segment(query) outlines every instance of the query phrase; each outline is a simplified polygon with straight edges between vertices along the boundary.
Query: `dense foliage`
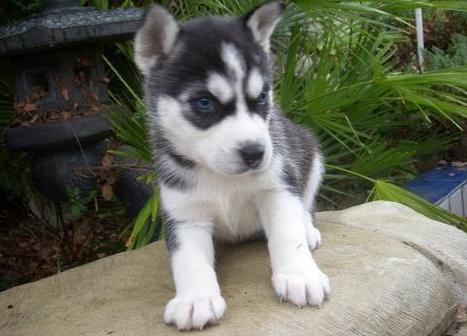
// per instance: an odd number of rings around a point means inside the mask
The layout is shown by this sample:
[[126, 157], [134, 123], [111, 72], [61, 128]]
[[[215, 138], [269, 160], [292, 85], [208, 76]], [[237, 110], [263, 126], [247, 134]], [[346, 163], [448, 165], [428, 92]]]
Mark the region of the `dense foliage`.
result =
[[[368, 200], [381, 199], [403, 203], [433, 218], [465, 228], [465, 220], [448, 213], [425, 201], [404, 189], [403, 184], [418, 174], [427, 161], [437, 162], [443, 152], [456, 145], [463, 134], [464, 121], [467, 116], [467, 64], [457, 61], [453, 67], [434, 67], [422, 73], [409, 69], [401, 71], [401, 62], [413, 65], [414, 51], [411, 59], [402, 60], [398, 52], [401, 46], [412, 44], [409, 37], [413, 30], [412, 9], [418, 6], [425, 8], [440, 7], [466, 10], [465, 2], [393, 1], [297, 1], [288, 4], [285, 16], [273, 37], [277, 68], [276, 100], [290, 118], [313, 129], [320, 139], [327, 163], [326, 179], [320, 193], [320, 206], [338, 208]], [[144, 128], [144, 114], [140, 99], [140, 90], [134, 68], [130, 61], [120, 62], [113, 68], [122, 81], [114, 92], [121, 102], [127, 102], [136, 113], [131, 116], [117, 118], [116, 126], [123, 141], [134, 146], [130, 155], [150, 159], [150, 150], [141, 133]], [[181, 20], [194, 16], [207, 14], [236, 15], [245, 13], [260, 1], [195, 1], [169, 1], [172, 12]], [[158, 203], [152, 198], [153, 209], [146, 207], [137, 221], [131, 244], [137, 246], [138, 236], [151, 212], [154, 217]], [[120, 56], [131, 57], [131, 44], [120, 45]]]
[[[466, 1], [390, 0], [347, 1], [343, 0], [287, 0], [287, 10], [274, 36], [273, 47], [276, 59], [277, 78], [274, 97], [290, 118], [314, 130], [319, 137], [326, 159], [327, 175], [319, 196], [319, 204], [325, 208], [339, 208], [375, 198], [403, 203], [435, 219], [447, 222], [466, 229], [466, 221], [431, 204], [403, 189], [403, 184], [431, 165], [460, 143], [467, 115], [467, 87], [466, 38], [463, 31], [451, 32], [453, 40], [446, 46], [429, 45], [428, 69], [421, 73], [414, 62], [413, 35], [413, 8], [420, 7], [435, 18], [435, 8], [455, 10], [457, 22], [465, 22], [467, 6]], [[108, 49], [105, 60], [112, 74], [111, 88], [114, 100], [131, 108], [132, 114], [111, 113], [110, 118], [121, 141], [128, 145], [128, 150], [119, 154], [147, 161], [151, 161], [151, 151], [147, 140], [140, 84], [141, 79], [132, 62], [132, 42], [127, 42]], [[161, 2], [180, 20], [204, 14], [237, 15], [245, 13], [261, 2], [257, 0], [227, 1], [203, 0], [166, 0]], [[133, 233], [129, 242], [130, 248], [144, 245], [154, 230], [158, 207], [157, 192], [134, 221]], [[82, 0], [82, 4], [105, 8], [116, 6], [145, 6], [151, 1], [138, 1]], [[143, 177], [149, 180], [154, 176], [150, 174]]]

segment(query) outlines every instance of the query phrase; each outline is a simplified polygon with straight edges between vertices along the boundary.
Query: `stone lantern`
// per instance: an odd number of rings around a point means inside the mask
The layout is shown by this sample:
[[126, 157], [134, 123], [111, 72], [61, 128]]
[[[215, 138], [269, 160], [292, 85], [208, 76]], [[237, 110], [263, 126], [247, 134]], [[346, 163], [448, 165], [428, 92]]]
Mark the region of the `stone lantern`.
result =
[[20, 117], [18, 124], [7, 129], [5, 133], [5, 143], [9, 149], [26, 151], [31, 154], [30, 176], [38, 190], [53, 200], [62, 201], [67, 199], [67, 187], [78, 185], [83, 192], [89, 191], [97, 185], [93, 177], [75, 173], [76, 168], [98, 166], [106, 147], [104, 140], [112, 131], [102, 112], [106, 108], [111, 108], [102, 58], [102, 49], [105, 42], [121, 41], [131, 38], [142, 22], [143, 10], [139, 8], [100, 10], [90, 7], [80, 7], [78, 1], [70, 0], [46, 0], [42, 12], [14, 25], [4, 27], [0, 27], [0, 57], [8, 59], [14, 77], [15, 103], [17, 113]]

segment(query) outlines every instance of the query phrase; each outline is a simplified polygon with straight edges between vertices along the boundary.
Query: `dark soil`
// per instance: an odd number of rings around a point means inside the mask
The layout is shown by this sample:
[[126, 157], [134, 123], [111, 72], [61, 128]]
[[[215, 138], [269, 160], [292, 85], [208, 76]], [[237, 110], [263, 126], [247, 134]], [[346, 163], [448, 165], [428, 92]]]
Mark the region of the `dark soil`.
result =
[[3, 203], [0, 212], [0, 291], [22, 284], [38, 280], [76, 266], [84, 264], [125, 250], [125, 238], [120, 236], [128, 224], [122, 214], [111, 214], [113, 210], [112, 205], [107, 205], [105, 216], [92, 210], [83, 213], [77, 218], [66, 221], [57, 227], [53, 227], [43, 219], [39, 218], [26, 209], [20, 202], [16, 202]]

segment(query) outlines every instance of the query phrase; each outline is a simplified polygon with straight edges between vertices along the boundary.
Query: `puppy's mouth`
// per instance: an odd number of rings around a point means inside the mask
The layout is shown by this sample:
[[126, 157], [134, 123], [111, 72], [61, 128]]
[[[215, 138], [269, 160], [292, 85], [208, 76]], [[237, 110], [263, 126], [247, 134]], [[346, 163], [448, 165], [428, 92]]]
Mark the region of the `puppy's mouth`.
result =
[[215, 169], [213, 169], [216, 173], [222, 176], [229, 177], [235, 177], [246, 176], [250, 174], [252, 174], [259, 173], [263, 171], [268, 167], [265, 165], [261, 165], [257, 167], [245, 166], [241, 165], [243, 166], [239, 167], [232, 171], [227, 171]]
[[257, 171], [256, 168], [248, 167], [242, 167], [235, 171], [235, 173], [230, 176], [240, 176], [249, 174], [254, 172]]
[[260, 173], [264, 171], [269, 167], [270, 163], [271, 160], [262, 160], [262, 161], [257, 163], [257, 164], [252, 166], [244, 165], [236, 170], [233, 174], [230, 174], [230, 176], [241, 176], [245, 175], [252, 174]]

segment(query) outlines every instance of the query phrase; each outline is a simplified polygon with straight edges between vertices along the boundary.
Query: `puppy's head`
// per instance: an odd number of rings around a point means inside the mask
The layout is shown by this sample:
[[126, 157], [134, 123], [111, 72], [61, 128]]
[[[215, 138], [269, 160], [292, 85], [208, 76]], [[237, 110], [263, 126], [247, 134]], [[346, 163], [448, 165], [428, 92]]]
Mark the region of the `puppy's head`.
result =
[[135, 62], [145, 77], [145, 89], [146, 101], [155, 132], [161, 132], [174, 151], [184, 157], [223, 175], [234, 175], [266, 169], [272, 158], [272, 143], [268, 127], [272, 104], [272, 71], [269, 59], [270, 37], [282, 13], [282, 5], [278, 2], [269, 2], [257, 8], [245, 16], [236, 18], [214, 17], [197, 18], [180, 24], [162, 7], [154, 6], [149, 10], [144, 25], [135, 36]]

